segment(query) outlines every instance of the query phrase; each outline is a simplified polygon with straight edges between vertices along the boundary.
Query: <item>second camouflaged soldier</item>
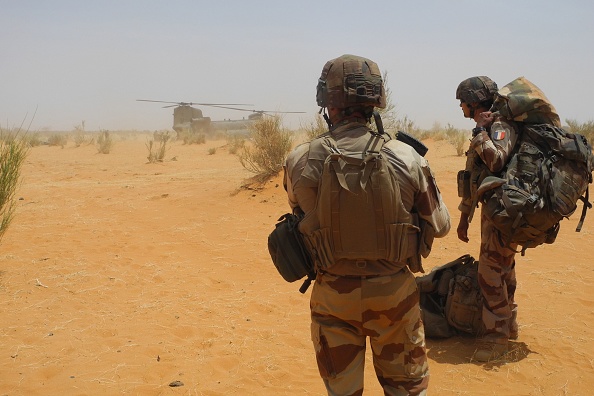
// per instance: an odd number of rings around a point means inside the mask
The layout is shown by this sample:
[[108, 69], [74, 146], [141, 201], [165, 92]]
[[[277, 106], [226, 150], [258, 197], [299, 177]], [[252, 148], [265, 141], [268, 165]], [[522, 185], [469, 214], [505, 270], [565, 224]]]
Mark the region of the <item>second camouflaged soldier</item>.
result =
[[317, 86], [317, 103], [322, 108], [330, 130], [312, 141], [299, 146], [286, 158], [284, 183], [293, 212], [306, 214], [300, 226], [315, 262], [317, 274], [311, 296], [311, 334], [320, 373], [329, 395], [359, 395], [363, 393], [366, 340], [370, 341], [376, 375], [386, 395], [425, 395], [429, 380], [428, 362], [426, 355], [424, 330], [420, 315], [419, 297], [413, 272], [422, 270], [419, 253], [428, 254], [434, 237], [444, 237], [450, 229], [450, 219], [427, 161], [409, 145], [372, 131], [368, 126], [374, 107], [385, 108], [385, 93], [380, 71], [376, 63], [360, 56], [344, 55], [326, 62]]
[[[462, 81], [457, 88], [456, 95], [465, 118], [473, 119], [476, 123], [467, 156], [466, 169], [458, 173], [458, 187], [459, 195], [462, 199], [458, 209], [462, 212], [457, 230], [458, 238], [465, 242], [469, 241], [467, 231], [475, 209], [478, 203], [477, 190], [485, 177], [500, 174], [509, 160], [518, 137], [519, 129], [516, 123], [494, 115], [490, 110], [497, 92], [497, 85], [487, 76], [475, 76]], [[483, 305], [482, 318], [484, 326], [484, 333], [480, 344], [474, 355], [475, 360], [484, 362], [499, 358], [507, 352], [508, 339], [516, 339], [518, 335], [517, 314], [517, 305], [514, 298], [516, 288], [515, 255], [518, 244], [511, 244], [503, 248], [499, 233], [487, 216], [481, 210], [481, 241], [478, 270], [478, 281], [483, 297]]]

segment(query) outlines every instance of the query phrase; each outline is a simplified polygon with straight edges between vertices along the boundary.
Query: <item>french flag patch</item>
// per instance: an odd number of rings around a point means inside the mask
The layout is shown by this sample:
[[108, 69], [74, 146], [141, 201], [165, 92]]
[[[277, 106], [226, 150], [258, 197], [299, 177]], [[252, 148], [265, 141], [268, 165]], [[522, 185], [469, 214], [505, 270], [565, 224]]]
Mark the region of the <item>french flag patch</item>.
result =
[[504, 130], [498, 130], [492, 133], [492, 139], [495, 140], [500, 140], [504, 139], [506, 135], [506, 131]]

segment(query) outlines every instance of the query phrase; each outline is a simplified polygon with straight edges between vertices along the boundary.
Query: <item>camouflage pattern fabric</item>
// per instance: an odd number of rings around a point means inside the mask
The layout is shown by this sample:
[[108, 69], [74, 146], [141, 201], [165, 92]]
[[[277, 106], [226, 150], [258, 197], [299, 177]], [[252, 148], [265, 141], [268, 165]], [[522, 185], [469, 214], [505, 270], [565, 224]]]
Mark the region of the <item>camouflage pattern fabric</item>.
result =
[[312, 325], [311, 330], [319, 371], [329, 395], [363, 395], [366, 337], [369, 337], [373, 355], [374, 368], [385, 395], [425, 395], [429, 380], [429, 372], [425, 346], [424, 329], [420, 318], [419, 299], [415, 279], [410, 271], [405, 269], [391, 276], [369, 278], [336, 276], [328, 274], [319, 274], [313, 288], [311, 302]]
[[475, 76], [477, 77], [472, 77], [465, 80], [460, 83], [456, 91], [456, 99], [462, 100], [466, 103], [479, 103], [492, 100], [493, 96], [497, 91], [497, 84], [487, 76]]
[[502, 247], [502, 241], [499, 233], [484, 212], [481, 217], [481, 243], [478, 270], [478, 281], [483, 297], [483, 307], [482, 316], [484, 327], [484, 338], [489, 341], [505, 344], [510, 337], [510, 332], [517, 331], [517, 324], [515, 320], [517, 313], [517, 305], [514, 298], [516, 289], [515, 256], [517, 244], [512, 244], [508, 247]]
[[458, 208], [461, 212], [469, 214], [477, 203], [477, 190], [483, 179], [487, 176], [494, 174], [499, 174], [509, 160], [518, 139], [519, 131], [518, 125], [503, 118], [499, 117], [491, 126], [489, 132], [482, 132], [476, 135], [471, 141], [469, 150], [466, 154], [467, 158], [465, 169], [470, 175], [470, 184], [469, 195], [463, 197]]
[[509, 160], [517, 141], [519, 130], [518, 126], [514, 123], [501, 118], [499, 118], [492, 124], [488, 133], [483, 131], [473, 138], [470, 145], [471, 150], [475, 150], [478, 154], [483, 162], [491, 172], [496, 173], [500, 172]]
[[524, 77], [519, 77], [503, 87], [497, 93], [495, 102], [492, 107], [492, 111], [497, 111], [505, 118], [516, 121], [534, 124], [551, 124], [561, 128], [560, 118], [555, 108], [551, 103], [543, 92], [534, 84]]
[[[514, 297], [516, 287], [515, 266], [515, 256], [517, 245], [513, 243], [507, 247], [502, 247], [503, 243], [500, 234], [482, 209], [481, 216], [481, 243], [478, 270], [479, 285], [483, 296], [483, 307], [482, 318], [484, 326], [484, 335], [487, 340], [500, 343], [507, 342], [510, 335], [510, 328], [517, 328], [515, 321], [517, 309]], [[467, 162], [467, 171], [484, 173], [484, 168], [496, 175], [500, 174], [510, 159], [518, 139], [519, 127], [515, 122], [499, 117], [491, 126], [488, 132], [481, 132], [471, 140], [468, 156], [474, 158]], [[468, 213], [476, 205], [477, 187], [481, 184], [479, 179], [472, 192], [472, 199], [463, 198], [459, 207], [462, 212]], [[471, 156], [479, 155], [479, 160]]]
[[381, 108], [386, 107], [386, 98], [381, 73], [377, 64], [369, 59], [354, 55], [346, 54], [326, 62], [318, 81], [316, 97], [317, 104], [321, 107], [330, 107], [345, 108], [353, 106], [369, 106]]

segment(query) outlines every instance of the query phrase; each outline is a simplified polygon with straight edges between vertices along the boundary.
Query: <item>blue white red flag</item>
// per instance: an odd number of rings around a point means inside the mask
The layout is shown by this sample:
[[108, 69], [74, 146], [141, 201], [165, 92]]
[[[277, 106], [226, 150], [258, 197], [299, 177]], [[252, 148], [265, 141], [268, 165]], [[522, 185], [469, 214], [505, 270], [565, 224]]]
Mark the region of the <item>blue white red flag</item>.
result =
[[492, 139], [495, 140], [500, 140], [504, 139], [506, 135], [506, 131], [504, 130], [497, 130], [492, 133]]

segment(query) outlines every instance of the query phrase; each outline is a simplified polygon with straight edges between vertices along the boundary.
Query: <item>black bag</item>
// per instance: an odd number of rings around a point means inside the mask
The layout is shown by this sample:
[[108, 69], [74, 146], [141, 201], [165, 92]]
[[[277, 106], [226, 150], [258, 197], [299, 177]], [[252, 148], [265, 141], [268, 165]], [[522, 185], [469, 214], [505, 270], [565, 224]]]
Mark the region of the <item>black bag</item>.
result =
[[466, 254], [453, 261], [435, 268], [428, 274], [416, 278], [420, 299], [421, 312], [427, 338], [446, 338], [464, 333], [479, 335], [482, 330], [482, 311], [483, 299], [478, 285], [477, 272], [478, 262], [471, 256]]
[[300, 289], [301, 294], [305, 292], [316, 275], [312, 260], [305, 246], [302, 235], [298, 229], [298, 224], [303, 217], [288, 213], [279, 218], [274, 230], [270, 234], [268, 238], [268, 249], [272, 260], [279, 273], [288, 282], [294, 282], [306, 276], [307, 277]]

